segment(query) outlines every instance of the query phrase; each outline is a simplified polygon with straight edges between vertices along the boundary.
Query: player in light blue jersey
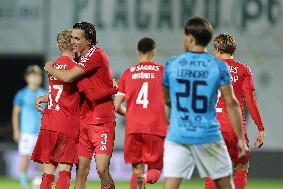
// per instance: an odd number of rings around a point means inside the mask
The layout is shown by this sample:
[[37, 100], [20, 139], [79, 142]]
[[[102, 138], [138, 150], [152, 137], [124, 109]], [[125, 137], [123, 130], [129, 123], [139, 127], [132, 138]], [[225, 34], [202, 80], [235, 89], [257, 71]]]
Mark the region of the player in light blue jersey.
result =
[[42, 88], [40, 86], [42, 82], [42, 71], [38, 65], [32, 65], [28, 66], [24, 74], [25, 80], [27, 84], [24, 88], [20, 89], [16, 94], [14, 98], [13, 107], [12, 117], [13, 137], [14, 141], [18, 143], [20, 158], [20, 180], [21, 188], [25, 189], [28, 188], [28, 177], [27, 173], [28, 163], [30, 159], [31, 154], [35, 145], [40, 128], [41, 115], [35, 108], [34, 104], [36, 97], [44, 95], [47, 92]]
[[165, 178], [164, 189], [178, 189], [182, 178], [190, 179], [195, 166], [197, 166], [200, 176], [205, 177], [209, 175], [216, 183], [217, 187], [221, 189], [227, 189], [234, 188], [232, 177], [232, 165], [227, 148], [223, 140], [220, 130], [219, 124], [216, 118], [216, 105], [218, 89], [220, 90], [224, 98], [229, 114], [230, 119], [234, 127], [239, 139], [238, 147], [240, 156], [244, 156], [247, 152], [247, 148], [242, 130], [240, 109], [236, 98], [233, 93], [233, 89], [231, 85], [230, 74], [225, 63], [217, 59], [206, 52], [206, 46], [210, 42], [212, 35], [212, 28], [207, 20], [199, 17], [193, 17], [187, 21], [184, 30], [184, 44], [186, 52], [178, 56], [170, 58], [166, 64], [163, 79], [163, 86], [164, 100], [171, 108], [170, 125], [165, 144], [164, 161], [164, 174]]

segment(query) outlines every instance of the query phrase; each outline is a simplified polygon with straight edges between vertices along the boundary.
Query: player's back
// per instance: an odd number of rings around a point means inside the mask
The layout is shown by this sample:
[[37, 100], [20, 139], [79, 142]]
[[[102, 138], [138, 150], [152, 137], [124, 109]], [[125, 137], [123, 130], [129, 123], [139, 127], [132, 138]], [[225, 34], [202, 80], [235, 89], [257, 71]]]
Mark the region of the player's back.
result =
[[[75, 83], [66, 83], [61, 81], [50, 75], [48, 75], [49, 89], [48, 100], [48, 104], [44, 112], [42, 120], [42, 129], [44, 129], [62, 132], [75, 138], [78, 136], [79, 126], [79, 94]], [[73, 60], [66, 56], [61, 56], [53, 64], [57, 69], [68, 70], [77, 64]]]
[[179, 56], [170, 59], [167, 63], [165, 69], [163, 84], [165, 87], [169, 87], [169, 90], [171, 102], [171, 112], [170, 125], [168, 139], [179, 143], [196, 144], [201, 144], [215, 142], [222, 139], [219, 128], [219, 124], [216, 118], [216, 112], [217, 90], [222, 85], [230, 83], [230, 76], [227, 67], [225, 63], [206, 53], [187, 52]]
[[126, 70], [122, 75], [119, 81], [119, 92], [125, 93], [125, 100], [127, 105], [126, 112], [126, 134], [135, 133], [144, 133], [157, 135], [162, 136], [166, 136], [166, 123], [165, 108], [162, 97], [162, 75], [164, 69], [162, 65], [157, 64], [153, 62], [142, 62], [131, 67]]
[[[245, 98], [244, 93], [244, 89], [254, 90], [254, 86], [253, 81], [252, 74], [249, 68], [244, 64], [236, 61], [232, 59], [223, 59], [227, 64], [228, 65], [231, 76], [232, 86], [233, 84], [234, 93], [238, 100], [241, 108], [243, 125], [246, 132], [246, 121], [244, 111], [244, 102]], [[225, 104], [224, 100], [220, 95], [220, 97], [217, 104], [217, 117], [221, 125], [221, 130], [225, 132], [226, 131], [228, 131], [233, 130], [228, 115]]]

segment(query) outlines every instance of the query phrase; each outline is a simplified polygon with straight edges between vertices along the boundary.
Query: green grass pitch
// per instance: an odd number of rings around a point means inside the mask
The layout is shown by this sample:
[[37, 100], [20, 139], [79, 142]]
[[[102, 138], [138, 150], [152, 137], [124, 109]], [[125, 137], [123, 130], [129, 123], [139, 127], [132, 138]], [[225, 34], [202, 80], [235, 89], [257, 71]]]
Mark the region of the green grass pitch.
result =
[[[256, 179], [258, 180], [253, 179], [249, 179], [247, 189], [283, 189], [283, 179], [279, 180], [280, 179]], [[181, 185], [180, 189], [204, 189], [204, 181], [200, 179], [194, 179], [190, 181], [183, 181]], [[19, 189], [20, 187], [18, 181], [5, 177], [0, 177], [0, 189]], [[116, 182], [116, 189], [129, 189], [129, 183], [127, 182]], [[151, 186], [150, 184], [146, 185], [146, 189], [162, 189], [162, 182], [159, 182]], [[90, 189], [99, 189], [100, 187], [99, 182], [91, 182], [93, 181], [89, 182], [87, 188]], [[70, 188], [72, 189], [73, 187], [73, 182]]]

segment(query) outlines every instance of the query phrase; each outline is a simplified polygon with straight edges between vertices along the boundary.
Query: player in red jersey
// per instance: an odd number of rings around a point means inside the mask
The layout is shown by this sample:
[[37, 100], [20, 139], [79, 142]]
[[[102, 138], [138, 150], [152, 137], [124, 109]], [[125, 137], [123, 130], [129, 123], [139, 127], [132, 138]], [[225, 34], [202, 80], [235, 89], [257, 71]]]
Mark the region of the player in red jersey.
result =
[[[259, 110], [254, 92], [255, 88], [251, 71], [248, 66], [234, 60], [233, 55], [236, 50], [236, 43], [234, 38], [229, 34], [225, 33], [217, 36], [214, 40], [214, 46], [216, 53], [216, 57], [221, 59], [227, 63], [230, 70], [234, 93], [238, 100], [240, 104], [242, 113], [242, 121], [244, 129], [246, 140], [247, 146], [249, 143], [246, 130], [246, 118], [244, 112], [244, 100], [250, 113], [258, 129], [258, 133], [255, 142], [254, 141], [255, 148], [259, 148], [263, 145], [264, 139], [264, 128], [259, 111]], [[243, 158], [239, 159], [237, 152], [237, 138], [230, 123], [225, 106], [224, 101], [222, 97], [220, 97], [217, 106], [217, 117], [219, 122], [220, 122], [222, 134], [229, 151], [234, 167], [234, 181], [236, 189], [244, 189], [247, 183], [248, 167], [248, 163], [250, 159], [250, 150], [248, 155]], [[212, 180], [208, 178], [206, 180], [206, 189], [212, 189], [216, 188]]]
[[[32, 160], [43, 164], [43, 172], [42, 181], [40, 185], [40, 189], [51, 189], [55, 178], [55, 172], [57, 166], [59, 170], [59, 177], [56, 185], [56, 189], [65, 189], [69, 188], [71, 174], [69, 173], [74, 162], [76, 153], [74, 149], [78, 140], [79, 130], [79, 94], [75, 84], [71, 83], [66, 83], [58, 80], [54, 77], [48, 74], [49, 90], [49, 94], [38, 98], [36, 102], [37, 108], [41, 110], [43, 114], [42, 118], [40, 131], [37, 142], [32, 155]], [[59, 33], [57, 37], [58, 48], [62, 53], [60, 57], [55, 61], [53, 65], [55, 69], [69, 70], [77, 64], [72, 59], [74, 55], [72, 51], [71, 38], [71, 31], [67, 30]], [[41, 102], [48, 102], [48, 104], [44, 111], [44, 113], [40, 106]]]
[[[131, 189], [143, 189], [144, 187], [144, 183], [155, 183], [159, 179], [161, 171], [163, 167], [163, 149], [164, 139], [167, 131], [165, 109], [162, 97], [162, 87], [161, 83], [163, 71], [164, 70], [163, 66], [153, 62], [155, 55], [155, 42], [150, 38], [144, 38], [139, 41], [137, 52], [141, 62], [129, 68], [122, 74], [118, 83], [118, 92], [115, 96], [114, 101], [116, 111], [118, 111], [123, 101], [125, 100], [127, 105], [126, 112], [126, 126], [124, 148], [124, 158], [126, 163], [131, 163], [133, 171], [130, 186]], [[148, 169], [145, 173], [145, 165], [148, 165]]]
[[92, 24], [85, 22], [80, 22], [73, 25], [72, 37], [73, 51], [80, 53], [81, 56], [76, 66], [70, 70], [58, 70], [54, 69], [51, 62], [46, 64], [45, 69], [48, 73], [65, 82], [70, 82], [78, 79], [78, 88], [85, 98], [81, 101], [80, 131], [79, 143], [77, 149], [78, 161], [79, 165], [78, 167], [75, 188], [79, 189], [86, 187], [86, 182], [90, 167], [90, 162], [95, 152], [96, 168], [101, 180], [101, 188], [114, 189], [115, 187], [114, 182], [109, 172], [110, 159], [112, 155], [115, 131], [115, 115], [112, 94], [116, 93], [117, 89], [113, 86], [113, 82], [108, 57], [103, 49], [96, 47], [96, 33], [95, 28]]

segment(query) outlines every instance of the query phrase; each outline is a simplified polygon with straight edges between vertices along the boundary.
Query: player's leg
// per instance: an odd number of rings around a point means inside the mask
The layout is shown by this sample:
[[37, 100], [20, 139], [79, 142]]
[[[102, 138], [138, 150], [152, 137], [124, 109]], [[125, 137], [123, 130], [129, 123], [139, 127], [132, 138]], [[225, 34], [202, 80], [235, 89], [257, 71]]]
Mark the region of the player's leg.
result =
[[148, 169], [144, 174], [145, 182], [147, 183], [151, 183], [151, 184], [155, 183], [159, 180], [161, 172], [163, 168], [163, 164], [164, 146], [164, 137], [159, 136], [155, 135], [146, 134], [142, 134], [143, 138], [142, 149], [143, 155], [143, 162], [144, 162], [148, 165]]
[[248, 170], [248, 163], [239, 163], [235, 165], [234, 170], [234, 178], [235, 188], [238, 189], [245, 189], [247, 184]]
[[218, 188], [222, 189], [223, 188], [228, 189], [233, 188], [233, 184], [232, 173], [233, 172], [231, 159], [228, 152], [227, 146], [226, 146], [224, 141], [218, 141], [220, 142], [209, 143], [211, 144], [193, 145], [191, 146], [191, 150], [199, 173], [202, 178], [209, 177], [214, 181], [217, 187]]
[[217, 189], [215, 182], [209, 177], [206, 177], [205, 180], [205, 189]]
[[56, 184], [56, 189], [69, 189], [70, 184], [71, 172], [70, 174], [71, 166], [73, 165], [76, 153], [77, 152], [73, 149], [76, 145], [76, 140], [68, 135], [64, 133], [59, 132], [55, 132], [54, 135], [56, 135], [56, 144], [53, 150], [52, 151], [52, 155], [50, 156], [50, 160], [58, 165], [59, 171], [59, 177]]
[[234, 185], [233, 181], [232, 176], [228, 176], [224, 177], [217, 179], [214, 180], [216, 185], [218, 189], [234, 189]]
[[63, 164], [59, 163], [58, 165], [59, 175], [58, 180], [56, 184], [56, 189], [69, 189], [71, 176], [71, 165], [67, 164]]
[[36, 136], [32, 135], [33, 134], [22, 133], [20, 138], [19, 145], [20, 163], [20, 168], [19, 166], [20, 172], [20, 182], [21, 188], [28, 188], [28, 184], [29, 180], [27, 172], [30, 158], [30, 154], [31, 155], [36, 142]]
[[24, 154], [20, 156], [20, 184], [22, 189], [24, 189], [28, 188], [28, 184], [29, 180], [27, 172], [28, 166], [29, 161], [30, 157], [29, 155], [24, 155]]
[[143, 177], [144, 171], [145, 168], [143, 163], [133, 163], [132, 166], [132, 175], [130, 183], [130, 188], [133, 189], [144, 189], [145, 187], [145, 178]]
[[[128, 134], [125, 136], [124, 147], [124, 159], [126, 163], [131, 163], [132, 165], [132, 170], [133, 170], [130, 182], [130, 189], [137, 189], [138, 185], [138, 183], [137, 176], [138, 178], [139, 174], [144, 173], [144, 166], [142, 156], [142, 138], [141, 134], [135, 133], [137, 134]], [[143, 178], [139, 178], [141, 182]]]
[[101, 188], [114, 189], [114, 187], [115, 189], [114, 182], [111, 175], [109, 171], [110, 161], [112, 155], [104, 154], [96, 154], [95, 161], [96, 159], [96, 166], [97, 172], [101, 180]]
[[195, 165], [195, 163], [190, 149], [189, 146], [182, 145], [174, 142], [169, 141], [165, 141], [164, 148], [164, 155], [163, 162], [164, 166], [163, 170], [165, 179], [164, 182], [164, 189], [175, 189], [179, 188], [180, 184], [181, 184], [182, 178], [190, 179], [194, 169]]
[[110, 162], [110, 160], [112, 156], [114, 144], [115, 136], [115, 121], [113, 122], [104, 123], [101, 125], [93, 126], [91, 131], [90, 132], [92, 137], [91, 141], [94, 146], [95, 146], [96, 162], [96, 166], [97, 172], [101, 180], [101, 188], [114, 189], [115, 185], [109, 170]]
[[178, 189], [181, 183], [182, 179], [180, 178], [166, 177], [164, 180], [164, 189]]
[[78, 159], [78, 166], [76, 174], [75, 187], [75, 189], [86, 189], [87, 177], [89, 173], [90, 167], [91, 159], [87, 158], [83, 156], [79, 156]]
[[75, 187], [75, 189], [86, 189], [87, 177], [89, 173], [91, 160], [93, 156], [94, 150], [93, 146], [90, 140], [89, 133], [90, 126], [88, 125], [81, 125], [80, 130], [79, 139], [79, 143], [78, 143], [76, 148], [78, 160], [78, 164], [76, 172]]
[[55, 165], [51, 164], [44, 163], [43, 166], [43, 173], [42, 180], [40, 185], [40, 189], [52, 189], [53, 183], [55, 179], [55, 169], [56, 169]]
[[[234, 153], [238, 151], [237, 144], [237, 138], [238, 137], [234, 136], [233, 132], [234, 131], [230, 132], [226, 131], [228, 132], [222, 132], [222, 135], [224, 139], [226, 145], [230, 156], [233, 163], [236, 158], [237, 160], [237, 153]], [[217, 189], [215, 182], [209, 177], [206, 177], [205, 184], [205, 189]], [[224, 127], [228, 127], [229, 126], [225, 126], [221, 125]], [[236, 138], [236, 142], [235, 140]]]
[[[235, 148], [235, 154], [236, 154], [234, 159], [234, 178], [235, 188], [238, 189], [245, 189], [247, 184], [248, 171], [250, 156], [250, 149], [248, 152], [247, 156], [244, 157], [239, 159], [238, 156], [238, 148]], [[249, 149], [249, 141], [247, 135], [247, 133], [245, 133], [246, 142]], [[235, 134], [233, 132], [235, 139], [235, 141], [238, 141]]]

